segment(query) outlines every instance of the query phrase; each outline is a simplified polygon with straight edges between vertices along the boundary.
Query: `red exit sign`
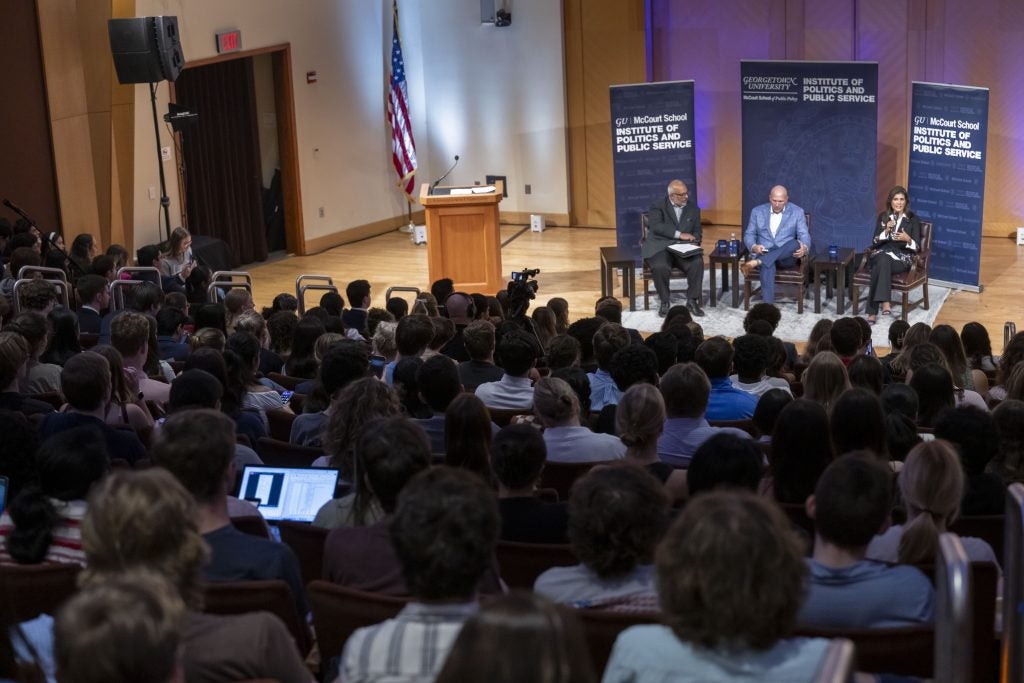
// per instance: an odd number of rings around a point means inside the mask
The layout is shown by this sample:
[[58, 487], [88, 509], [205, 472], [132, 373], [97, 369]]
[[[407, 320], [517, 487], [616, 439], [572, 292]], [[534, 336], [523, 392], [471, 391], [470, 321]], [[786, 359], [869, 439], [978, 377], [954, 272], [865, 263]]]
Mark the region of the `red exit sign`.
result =
[[240, 30], [235, 30], [216, 33], [216, 38], [217, 52], [222, 53], [236, 51], [240, 50], [242, 46], [241, 34]]

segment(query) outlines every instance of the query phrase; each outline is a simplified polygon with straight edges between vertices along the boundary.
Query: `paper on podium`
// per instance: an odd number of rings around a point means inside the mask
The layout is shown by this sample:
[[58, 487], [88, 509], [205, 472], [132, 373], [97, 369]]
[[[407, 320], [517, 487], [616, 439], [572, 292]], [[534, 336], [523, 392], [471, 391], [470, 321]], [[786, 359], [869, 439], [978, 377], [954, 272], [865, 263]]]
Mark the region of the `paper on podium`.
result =
[[476, 187], [472, 188], [472, 194], [480, 194], [493, 193], [496, 191], [496, 187], [492, 185], [484, 186]]
[[685, 243], [671, 244], [668, 248], [680, 255], [686, 257], [697, 255], [702, 255], [703, 251], [702, 247], [696, 244]]
[[450, 193], [449, 191], [450, 196], [467, 196], [473, 194], [472, 188], [451, 188]]

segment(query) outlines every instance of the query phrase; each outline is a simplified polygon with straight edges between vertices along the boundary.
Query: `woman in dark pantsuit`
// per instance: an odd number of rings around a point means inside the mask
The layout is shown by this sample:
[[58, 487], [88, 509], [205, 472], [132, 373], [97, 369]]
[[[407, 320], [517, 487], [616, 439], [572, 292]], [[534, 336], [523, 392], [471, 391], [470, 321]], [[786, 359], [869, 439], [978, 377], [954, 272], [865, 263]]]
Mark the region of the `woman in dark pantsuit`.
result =
[[886, 209], [879, 214], [874, 230], [873, 247], [868, 256], [871, 278], [867, 304], [868, 322], [874, 324], [881, 304], [883, 315], [891, 315], [891, 275], [911, 270], [919, 248], [921, 223], [914, 213], [908, 210], [909, 200], [906, 189], [895, 185], [888, 194]]

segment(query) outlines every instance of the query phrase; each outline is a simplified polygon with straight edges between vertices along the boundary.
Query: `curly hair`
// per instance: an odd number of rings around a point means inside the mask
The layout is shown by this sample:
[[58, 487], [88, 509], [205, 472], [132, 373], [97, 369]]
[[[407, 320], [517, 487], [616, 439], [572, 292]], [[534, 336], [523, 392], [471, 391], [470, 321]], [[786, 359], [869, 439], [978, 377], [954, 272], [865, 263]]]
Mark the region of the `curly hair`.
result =
[[583, 564], [603, 579], [622, 577], [641, 564], [650, 564], [653, 560], [655, 548], [666, 528], [668, 520], [668, 498], [660, 482], [643, 469], [632, 464], [623, 463], [591, 470], [572, 486], [569, 503], [568, 535], [573, 551]]
[[342, 389], [332, 402], [332, 409], [325, 428], [324, 447], [331, 456], [331, 466], [340, 468], [344, 477], [352, 474], [353, 458], [352, 449], [358, 441], [366, 424], [373, 418], [397, 416], [401, 414], [401, 406], [398, 395], [392, 388], [372, 376], [354, 381]]
[[768, 501], [751, 493], [735, 491], [720, 491], [706, 494], [690, 502], [668, 532], [657, 553], [656, 569], [663, 620], [681, 640], [712, 649], [737, 646], [765, 651], [789, 633], [795, 624], [803, 596], [806, 569], [801, 544], [783, 513]]

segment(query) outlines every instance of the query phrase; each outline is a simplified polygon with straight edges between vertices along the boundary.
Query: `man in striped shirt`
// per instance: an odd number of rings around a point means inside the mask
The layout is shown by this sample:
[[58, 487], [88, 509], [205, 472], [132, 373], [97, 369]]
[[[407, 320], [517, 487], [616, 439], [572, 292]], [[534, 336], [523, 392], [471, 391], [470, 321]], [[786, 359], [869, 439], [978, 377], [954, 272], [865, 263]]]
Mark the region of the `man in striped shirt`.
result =
[[490, 565], [498, 535], [498, 514], [495, 496], [475, 474], [452, 468], [432, 468], [419, 474], [407, 484], [400, 495], [391, 530], [392, 540], [408, 586], [414, 598], [395, 618], [354, 632], [347, 642], [342, 655], [339, 680], [349, 683], [384, 681], [391, 683], [426, 683], [435, 679], [465, 620], [478, 609], [477, 589], [483, 574]]

